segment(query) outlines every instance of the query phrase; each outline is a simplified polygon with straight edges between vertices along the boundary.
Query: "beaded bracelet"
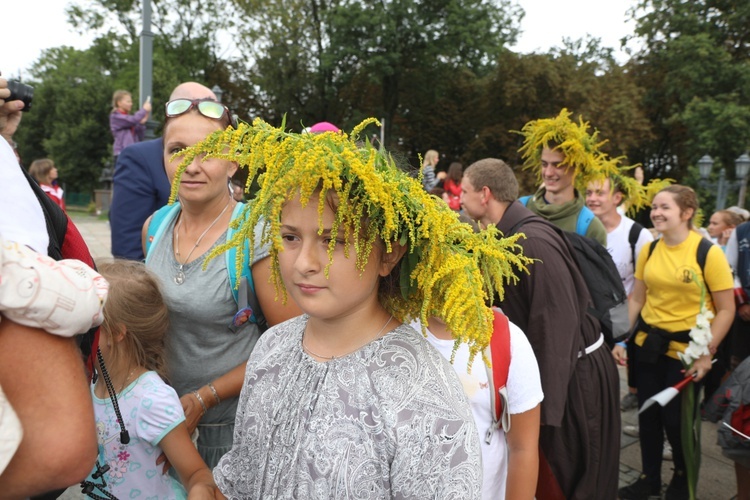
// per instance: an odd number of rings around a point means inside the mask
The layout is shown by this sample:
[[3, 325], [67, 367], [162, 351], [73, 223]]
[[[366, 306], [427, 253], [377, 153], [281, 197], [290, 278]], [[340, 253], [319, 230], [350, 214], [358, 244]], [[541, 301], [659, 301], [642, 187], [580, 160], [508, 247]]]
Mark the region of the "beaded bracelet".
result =
[[196, 390], [191, 393], [196, 397], [196, 398], [199, 402], [203, 410], [203, 415], [205, 415], [207, 411], [207, 407], [203, 399], [197, 390]]
[[207, 385], [213, 394], [214, 397], [217, 405], [221, 402], [221, 398], [219, 396], [217, 391], [212, 382], [209, 382]]

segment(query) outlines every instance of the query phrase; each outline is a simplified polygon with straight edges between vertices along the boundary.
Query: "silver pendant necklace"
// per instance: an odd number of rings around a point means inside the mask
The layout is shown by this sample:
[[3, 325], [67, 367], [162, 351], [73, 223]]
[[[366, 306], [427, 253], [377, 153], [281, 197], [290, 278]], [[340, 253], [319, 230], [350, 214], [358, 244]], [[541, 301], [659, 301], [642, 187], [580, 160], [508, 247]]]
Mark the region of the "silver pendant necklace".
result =
[[180, 264], [179, 239], [179, 233], [182, 225], [183, 219], [181, 215], [178, 223], [175, 229], [174, 237], [175, 257], [178, 264], [176, 273], [173, 279], [175, 284], [180, 285], [184, 283], [185, 279], [184, 266], [189, 260], [193, 252], [200, 244], [202, 240], [208, 232], [221, 218], [227, 210], [231, 203], [231, 197], [230, 199], [225, 207], [217, 217], [202, 233], [198, 238], [191, 249], [184, 261]]
[[304, 340], [305, 334], [307, 330], [307, 325], [306, 325], [302, 335], [301, 344], [303, 350], [314, 357], [320, 359], [324, 360], [329, 361], [346, 356], [360, 349], [371, 342], [372, 342], [380, 337], [385, 329], [391, 321], [393, 319], [393, 315], [391, 315], [386, 322], [377, 333], [363, 344], [353, 350], [346, 353], [336, 356], [326, 356], [320, 355], [310, 350], [305, 344]]

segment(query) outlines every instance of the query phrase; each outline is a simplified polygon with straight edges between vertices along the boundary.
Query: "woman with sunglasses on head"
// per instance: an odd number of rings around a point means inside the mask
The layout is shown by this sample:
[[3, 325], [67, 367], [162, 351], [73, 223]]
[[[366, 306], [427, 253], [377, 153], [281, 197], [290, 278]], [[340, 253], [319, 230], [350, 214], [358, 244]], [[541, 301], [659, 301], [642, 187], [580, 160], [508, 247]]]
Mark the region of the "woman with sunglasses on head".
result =
[[[170, 328], [166, 340], [167, 375], [179, 396], [185, 412], [188, 429], [191, 433], [198, 428], [198, 450], [210, 468], [215, 466], [221, 456], [231, 448], [237, 400], [243, 381], [245, 363], [261, 333], [258, 324], [239, 313], [226, 259], [213, 259], [202, 269], [207, 254], [217, 246], [227, 241], [230, 221], [241, 213], [243, 205], [234, 200], [229, 189], [229, 180], [238, 167], [235, 163], [218, 159], [195, 159], [181, 176], [176, 203], [160, 210], [145, 222], [142, 234], [147, 266], [159, 277], [170, 314]], [[163, 132], [164, 162], [168, 178], [173, 182], [179, 160], [172, 157], [175, 153], [200, 141], [213, 132], [234, 124], [231, 113], [225, 106], [213, 100], [172, 99], [166, 106], [166, 118]], [[268, 286], [268, 276], [263, 266], [253, 266], [252, 276], [259, 298]], [[253, 265], [268, 255], [256, 249]]]

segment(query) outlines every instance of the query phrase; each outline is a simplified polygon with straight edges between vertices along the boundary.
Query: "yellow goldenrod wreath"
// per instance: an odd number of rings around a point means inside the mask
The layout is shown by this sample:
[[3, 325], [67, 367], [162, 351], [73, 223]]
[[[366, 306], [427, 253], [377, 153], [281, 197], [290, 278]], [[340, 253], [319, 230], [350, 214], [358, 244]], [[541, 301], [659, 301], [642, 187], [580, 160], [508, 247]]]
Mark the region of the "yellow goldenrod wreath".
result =
[[616, 165], [606, 160], [606, 155], [599, 149], [607, 141], [599, 141], [598, 132], [588, 133], [589, 124], [579, 117], [579, 124], [570, 120], [571, 112], [563, 108], [557, 117], [534, 120], [526, 123], [519, 133], [524, 136], [523, 146], [519, 150], [524, 160], [524, 169], [536, 169], [537, 180], [541, 183], [541, 155], [543, 147], [553, 147], [565, 156], [565, 165], [574, 169], [576, 186], [580, 191], [584, 191], [589, 182], [618, 173]]
[[[469, 344], [471, 359], [488, 345], [492, 332], [493, 315], [487, 306], [496, 293], [502, 298], [504, 285], [517, 281], [516, 271], [526, 272], [531, 260], [523, 255], [517, 241], [522, 233], [504, 239], [494, 226], [477, 233], [441, 200], [425, 192], [420, 183], [398, 168], [390, 155], [366, 141], [358, 142], [359, 133], [376, 119], [365, 120], [348, 135], [344, 133], [300, 134], [273, 127], [259, 118], [250, 125], [245, 123], [214, 133], [201, 142], [178, 153], [182, 160], [175, 177], [170, 202], [175, 199], [179, 180], [186, 167], [199, 155], [231, 161], [248, 170], [247, 187], [256, 179], [260, 187], [255, 198], [246, 206], [244, 216], [234, 220], [236, 231], [231, 239], [211, 252], [209, 259], [233, 247], [237, 248], [237, 267], [241, 266], [244, 239], [249, 239], [250, 253], [259, 244], [270, 244], [272, 277], [278, 298], [286, 299], [286, 292], [281, 279], [278, 256], [282, 248], [279, 227], [283, 204], [298, 195], [303, 206], [316, 194], [319, 198], [319, 222], [321, 226], [325, 196], [334, 192], [338, 198], [332, 232], [343, 231], [346, 257], [353, 244], [359, 269], [363, 270], [377, 239], [382, 240], [387, 251], [391, 251], [391, 242], [398, 242], [408, 249], [400, 264], [400, 293], [385, 299], [384, 306], [401, 321], [419, 317], [425, 326], [430, 315], [442, 318], [456, 339], [456, 349], [461, 341]], [[336, 241], [332, 240], [328, 249], [330, 266]], [[257, 237], [254, 229], [259, 222], [264, 222], [264, 229]]]
[[625, 172], [639, 165], [625, 166], [619, 165], [626, 157], [611, 158], [599, 148], [608, 141], [599, 139], [598, 131], [588, 132], [589, 124], [580, 117], [578, 124], [570, 120], [571, 112], [563, 108], [557, 117], [534, 120], [527, 123], [519, 133], [524, 136], [524, 142], [519, 151], [522, 155], [525, 169], [536, 169], [537, 178], [541, 183], [541, 150], [546, 147], [553, 147], [565, 156], [565, 165], [574, 169], [575, 186], [581, 193], [585, 192], [590, 183], [610, 179], [610, 188], [614, 189], [615, 182], [621, 188], [629, 215], [633, 215], [650, 204], [656, 192], [674, 181], [670, 180], [653, 179], [648, 186], [643, 186]]

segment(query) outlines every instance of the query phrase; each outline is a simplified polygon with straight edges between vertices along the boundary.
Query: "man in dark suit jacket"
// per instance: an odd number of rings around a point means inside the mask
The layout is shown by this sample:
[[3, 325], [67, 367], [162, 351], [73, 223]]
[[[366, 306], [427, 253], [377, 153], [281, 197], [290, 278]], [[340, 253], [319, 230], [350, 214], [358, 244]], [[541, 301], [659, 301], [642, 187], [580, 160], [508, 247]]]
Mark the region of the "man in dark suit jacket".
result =
[[[144, 260], [141, 237], [142, 228], [147, 218], [167, 203], [170, 191], [170, 184], [165, 171], [163, 156], [163, 140], [159, 139], [134, 144], [124, 149], [118, 157], [113, 180], [113, 191], [110, 209], [111, 250], [114, 257], [136, 260]], [[205, 86], [194, 82], [187, 82], [179, 85], [172, 91], [169, 101], [180, 98], [195, 99], [210, 98], [216, 100], [215, 94]]]
[[114, 257], [136, 260], [144, 260], [141, 239], [141, 230], [146, 219], [158, 209], [167, 203], [170, 191], [170, 186], [163, 163], [163, 139], [158, 139], [134, 144], [124, 149], [118, 158], [113, 181], [113, 192], [110, 210], [111, 248]]

